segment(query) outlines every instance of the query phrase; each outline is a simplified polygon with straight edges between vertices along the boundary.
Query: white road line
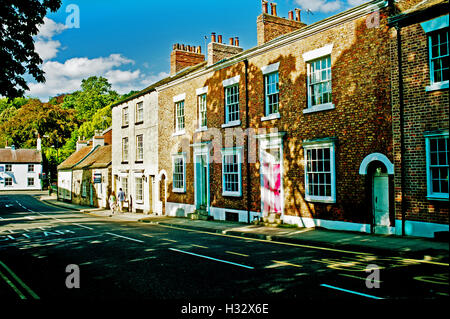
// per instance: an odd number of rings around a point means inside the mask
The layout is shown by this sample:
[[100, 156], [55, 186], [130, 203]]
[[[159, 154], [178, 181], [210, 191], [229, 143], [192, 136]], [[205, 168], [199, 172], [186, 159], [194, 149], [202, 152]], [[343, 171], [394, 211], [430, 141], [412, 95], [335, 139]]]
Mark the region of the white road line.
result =
[[321, 284], [321, 286], [337, 290], [345, 292], [362, 296], [374, 299], [381, 300], [385, 298], [383, 298], [366, 294], [350, 290], [345, 289], [330, 285], [325, 284]]
[[241, 264], [215, 258], [203, 255], [193, 253], [185, 251], [172, 248], [169, 248], [169, 250], [191, 255], [203, 258], [216, 261], [233, 265], [249, 269], [254, 269], [254, 267]]
[[104, 233], [106, 234], [121, 238], [137, 242], [142, 243], [144, 243], [144, 241], [128, 237], [112, 233], [106, 232], [108, 233]]

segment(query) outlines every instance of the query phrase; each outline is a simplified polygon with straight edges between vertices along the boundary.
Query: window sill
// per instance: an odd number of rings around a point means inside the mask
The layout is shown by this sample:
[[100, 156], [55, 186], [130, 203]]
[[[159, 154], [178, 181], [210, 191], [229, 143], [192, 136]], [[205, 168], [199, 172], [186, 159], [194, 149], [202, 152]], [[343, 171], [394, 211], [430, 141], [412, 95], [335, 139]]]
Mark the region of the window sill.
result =
[[446, 81], [442, 82], [434, 83], [429, 86], [428, 86], [425, 88], [426, 92], [430, 92], [444, 89], [448, 89], [449, 87], [449, 81]]
[[222, 125], [221, 127], [224, 128], [232, 127], [236, 126], [240, 126], [241, 125], [241, 121], [239, 120], [235, 121], [234, 121], [223, 124]]
[[185, 189], [172, 189], [172, 192], [175, 193], [186, 193]]
[[137, 121], [139, 122], [135, 122], [135, 126], [143, 124], [143, 121]]
[[184, 135], [186, 134], [185, 130], [181, 130], [183, 131], [174, 132], [172, 135], [172, 137]]
[[121, 164], [124, 165], [126, 165], [130, 163], [127, 161], [122, 161]]
[[305, 195], [305, 200], [309, 202], [326, 203], [336, 203], [336, 200], [334, 198], [326, 197], [319, 197]]
[[203, 132], [208, 130], [208, 127], [204, 126], [204, 127], [198, 128], [194, 131], [196, 132]]
[[280, 117], [280, 113], [276, 112], [278, 113], [274, 113], [267, 116], [261, 117], [261, 121], [267, 121], [277, 119], [281, 118]]
[[439, 195], [435, 194], [437, 195], [429, 195], [427, 196], [427, 200], [436, 201], [449, 201], [449, 197], [447, 193], [447, 195]]
[[239, 192], [222, 192], [222, 196], [236, 197], [240, 197], [243, 195]]
[[127, 125], [122, 125], [121, 128], [124, 129], [129, 127], [128, 123]]
[[335, 109], [335, 105], [332, 103], [328, 103], [324, 104], [313, 106], [303, 110], [303, 112], [304, 114], [318, 112], [322, 111], [331, 110]]
[[143, 160], [138, 160], [134, 162], [136, 163], [134, 164], [143, 164]]

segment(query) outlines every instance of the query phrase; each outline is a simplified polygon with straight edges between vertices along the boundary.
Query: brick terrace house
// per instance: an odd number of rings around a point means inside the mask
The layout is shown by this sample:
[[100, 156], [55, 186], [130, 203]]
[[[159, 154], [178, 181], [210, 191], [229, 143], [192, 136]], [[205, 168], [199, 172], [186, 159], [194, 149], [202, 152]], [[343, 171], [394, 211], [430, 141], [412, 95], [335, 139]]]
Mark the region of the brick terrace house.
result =
[[394, 191], [394, 162], [392, 129], [390, 53], [390, 32], [387, 21], [391, 7], [384, 1], [371, 1], [311, 25], [302, 24], [299, 10], [289, 12], [288, 20], [277, 16], [276, 4], [263, 2], [263, 12], [257, 19], [258, 46], [244, 51], [235, 37], [223, 44], [222, 35], [212, 34], [205, 62], [200, 63], [199, 50], [190, 46], [174, 45], [171, 62], [171, 77], [157, 87], [159, 110], [158, 144], [159, 196], [163, 214], [185, 216], [194, 213], [220, 220], [237, 220], [250, 223], [254, 218], [266, 218], [307, 227], [319, 226], [332, 229], [388, 233], [395, 228]]
[[449, 231], [449, 171], [448, 154], [449, 124], [449, 48], [448, 35], [449, 25], [448, 0], [431, 0], [427, 1], [409, 1], [403, 11], [389, 20], [393, 33], [391, 45], [392, 84], [393, 132], [395, 175], [395, 204], [397, 233], [409, 235], [432, 237], [435, 232]]

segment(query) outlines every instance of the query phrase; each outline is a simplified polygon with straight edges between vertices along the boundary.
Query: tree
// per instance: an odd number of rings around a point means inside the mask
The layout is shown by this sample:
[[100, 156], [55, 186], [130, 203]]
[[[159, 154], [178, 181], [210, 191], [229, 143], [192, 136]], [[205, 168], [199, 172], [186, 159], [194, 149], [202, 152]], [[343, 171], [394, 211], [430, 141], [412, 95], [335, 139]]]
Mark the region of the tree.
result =
[[23, 96], [24, 92], [29, 89], [23, 75], [30, 74], [36, 81], [41, 83], [45, 82], [44, 72], [39, 66], [43, 62], [35, 50], [33, 36], [38, 33], [38, 26], [44, 22], [44, 18], [48, 10], [55, 12], [61, 5], [61, 0], [30, 0], [26, 1], [8, 0], [1, 0], [0, 6], [0, 95], [12, 98]]
[[81, 90], [69, 95], [64, 98], [63, 108], [68, 109], [75, 109], [77, 113], [77, 118], [82, 121], [90, 121], [95, 113], [100, 109], [101, 109], [117, 100], [119, 97], [118, 93], [111, 89], [111, 85], [106, 78], [93, 76], [82, 80]]

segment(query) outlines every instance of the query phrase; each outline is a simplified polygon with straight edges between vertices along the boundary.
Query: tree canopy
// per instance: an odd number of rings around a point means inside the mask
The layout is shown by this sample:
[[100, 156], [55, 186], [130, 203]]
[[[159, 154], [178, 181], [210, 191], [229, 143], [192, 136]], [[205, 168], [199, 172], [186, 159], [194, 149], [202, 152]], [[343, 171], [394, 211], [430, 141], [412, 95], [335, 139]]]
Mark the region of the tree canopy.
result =
[[30, 0], [26, 1], [6, 0], [1, 0], [0, 5], [0, 95], [12, 98], [23, 96], [24, 92], [29, 89], [24, 78], [27, 74], [31, 76], [38, 82], [45, 82], [44, 72], [40, 67], [43, 61], [35, 50], [33, 36], [38, 33], [38, 26], [44, 22], [44, 18], [48, 10], [55, 12], [61, 5], [61, 0]]

